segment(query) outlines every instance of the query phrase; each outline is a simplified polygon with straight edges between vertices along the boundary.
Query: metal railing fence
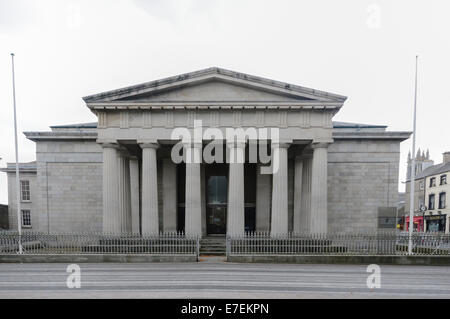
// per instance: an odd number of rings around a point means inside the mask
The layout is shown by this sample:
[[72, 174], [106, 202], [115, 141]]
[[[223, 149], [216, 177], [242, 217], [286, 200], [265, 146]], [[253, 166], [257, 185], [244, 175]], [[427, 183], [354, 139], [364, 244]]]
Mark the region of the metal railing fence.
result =
[[[226, 248], [227, 255], [408, 255], [408, 241], [409, 237], [408, 233], [399, 232], [357, 233], [338, 233], [316, 234], [295, 234], [291, 233], [277, 236], [272, 236], [268, 233], [264, 232], [252, 232], [239, 237], [227, 237]], [[450, 234], [436, 233], [413, 233], [413, 255], [450, 255]]]
[[[24, 232], [21, 236], [21, 240], [23, 248], [23, 254], [76, 254], [80, 255], [87, 254], [138, 254], [171, 255], [199, 255], [199, 238], [196, 236], [188, 236], [181, 233], [165, 233], [156, 235], [123, 234], [119, 235], [98, 233], [52, 233]], [[19, 246], [19, 236], [17, 232], [11, 231], [0, 231], [0, 254], [17, 254]]]

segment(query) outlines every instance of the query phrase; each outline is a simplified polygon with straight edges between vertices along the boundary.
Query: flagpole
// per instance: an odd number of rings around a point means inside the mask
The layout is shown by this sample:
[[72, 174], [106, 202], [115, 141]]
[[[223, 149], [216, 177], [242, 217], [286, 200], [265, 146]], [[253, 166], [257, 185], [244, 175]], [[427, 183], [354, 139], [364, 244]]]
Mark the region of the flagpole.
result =
[[416, 153], [415, 155], [416, 137], [416, 117], [417, 95], [417, 75], [418, 61], [418, 57], [416, 54], [415, 78], [415, 86], [414, 105], [413, 128], [412, 156], [412, 161], [410, 179], [410, 201], [409, 224], [409, 237], [408, 250], [408, 254], [412, 255], [412, 240], [413, 228], [414, 206], [414, 202], [415, 180], [415, 159]]
[[17, 211], [17, 218], [18, 236], [19, 254], [23, 254], [22, 243], [22, 237], [21, 239], [22, 233], [21, 217], [20, 196], [20, 187], [19, 168], [18, 147], [17, 124], [16, 107], [15, 84], [14, 56], [14, 53], [11, 53], [12, 63], [12, 71], [13, 93], [14, 119], [15, 143], [15, 148], [16, 170], [16, 189]]

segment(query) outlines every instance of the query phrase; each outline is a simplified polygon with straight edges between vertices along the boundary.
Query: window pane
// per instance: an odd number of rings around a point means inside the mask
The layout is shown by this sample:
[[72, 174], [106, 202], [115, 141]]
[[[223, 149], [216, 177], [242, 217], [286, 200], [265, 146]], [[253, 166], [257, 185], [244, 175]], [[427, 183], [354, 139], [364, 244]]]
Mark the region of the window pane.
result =
[[24, 180], [20, 181], [21, 199], [23, 201], [29, 201], [30, 199], [30, 185], [28, 180]]
[[225, 204], [227, 201], [227, 180], [225, 176], [211, 176], [208, 181], [208, 203], [211, 204]]
[[31, 225], [31, 215], [30, 210], [22, 210], [22, 226], [26, 227], [30, 227]]
[[433, 210], [434, 209], [435, 199], [434, 193], [433, 195], [429, 195], [429, 210]]
[[439, 207], [440, 209], [444, 209], [445, 207], [445, 201], [446, 193], [441, 193], [439, 196]]

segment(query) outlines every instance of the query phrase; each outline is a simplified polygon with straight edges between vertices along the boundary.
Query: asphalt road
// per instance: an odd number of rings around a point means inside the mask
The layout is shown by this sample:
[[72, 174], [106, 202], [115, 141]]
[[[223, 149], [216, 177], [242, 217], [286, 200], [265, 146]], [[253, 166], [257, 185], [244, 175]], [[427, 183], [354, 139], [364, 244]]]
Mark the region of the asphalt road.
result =
[[381, 288], [368, 289], [366, 281], [370, 273], [366, 272], [368, 265], [304, 265], [270, 264], [238, 264], [219, 262], [218, 263], [136, 264], [79, 264], [81, 271], [81, 288], [68, 288], [66, 282], [69, 275], [66, 271], [68, 264], [0, 264], [0, 298], [450, 298], [450, 267], [414, 266], [381, 266]]

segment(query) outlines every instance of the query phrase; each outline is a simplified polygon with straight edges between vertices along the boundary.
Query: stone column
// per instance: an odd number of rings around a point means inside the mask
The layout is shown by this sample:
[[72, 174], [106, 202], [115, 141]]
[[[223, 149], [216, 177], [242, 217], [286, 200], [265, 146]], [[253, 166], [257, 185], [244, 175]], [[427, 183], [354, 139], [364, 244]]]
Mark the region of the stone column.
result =
[[206, 236], [207, 234], [206, 213], [206, 169], [205, 164], [201, 164], [200, 166], [201, 174], [201, 214], [202, 232], [202, 236]]
[[[288, 233], [288, 181], [287, 177], [288, 163], [288, 151], [289, 143], [272, 143], [272, 151], [274, 164], [274, 169], [279, 168], [273, 173], [272, 188], [272, 195], [271, 228], [271, 236], [275, 236], [284, 235]], [[278, 152], [278, 160], [277, 157], [276, 152]]]
[[299, 156], [295, 156], [294, 175], [294, 220], [293, 231], [297, 234], [302, 232], [301, 210], [302, 196], [302, 186], [303, 164], [303, 157]]
[[270, 229], [270, 223], [271, 201], [271, 184], [272, 174], [262, 174], [261, 171], [262, 164], [257, 164], [256, 181], [256, 231], [261, 231], [268, 232]]
[[245, 221], [244, 190], [244, 173], [245, 151], [245, 142], [239, 142], [235, 143], [226, 143], [230, 150], [229, 178], [228, 183], [228, 194], [227, 217], [227, 236], [242, 236], [245, 232]]
[[133, 234], [140, 234], [140, 197], [139, 174], [139, 162], [136, 156], [129, 159], [130, 173], [130, 177], [131, 199], [131, 230]]
[[155, 142], [150, 143], [140, 143], [142, 150], [142, 214], [141, 219], [142, 235], [155, 235], [159, 234], [158, 202], [157, 177], [157, 160], [156, 151], [159, 145]]
[[118, 176], [117, 172], [118, 162], [118, 156], [117, 154], [118, 144], [114, 143], [102, 143], [103, 153], [103, 233], [108, 234], [120, 234], [120, 225], [118, 204], [118, 198], [119, 190], [117, 186], [118, 182]]
[[176, 232], [177, 228], [177, 167], [175, 163], [169, 158], [165, 158], [163, 161], [163, 165], [162, 169], [163, 177], [162, 185], [163, 191], [163, 226], [164, 232]]
[[300, 233], [309, 233], [310, 231], [311, 197], [311, 177], [312, 161], [311, 156], [305, 156], [303, 162], [302, 185], [301, 205], [300, 220]]
[[311, 196], [311, 233], [327, 233], [327, 167], [328, 163], [327, 156], [327, 151], [328, 143], [313, 143], [312, 146], [313, 150], [312, 167]]
[[200, 165], [202, 145], [197, 143], [195, 144], [185, 146], [186, 156], [186, 182], [185, 205], [185, 231], [186, 235], [195, 235], [202, 236], [201, 213], [201, 174]]
[[119, 215], [120, 231], [122, 233], [131, 233], [131, 201], [130, 178], [130, 171], [128, 155], [127, 151], [123, 149], [118, 151], [118, 189], [119, 187], [118, 202]]

